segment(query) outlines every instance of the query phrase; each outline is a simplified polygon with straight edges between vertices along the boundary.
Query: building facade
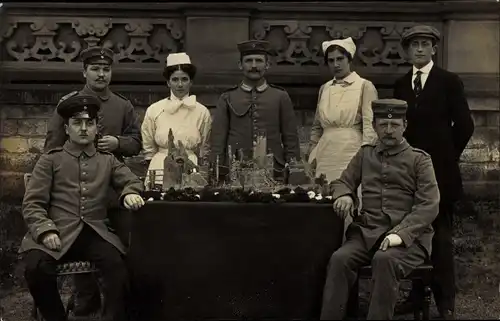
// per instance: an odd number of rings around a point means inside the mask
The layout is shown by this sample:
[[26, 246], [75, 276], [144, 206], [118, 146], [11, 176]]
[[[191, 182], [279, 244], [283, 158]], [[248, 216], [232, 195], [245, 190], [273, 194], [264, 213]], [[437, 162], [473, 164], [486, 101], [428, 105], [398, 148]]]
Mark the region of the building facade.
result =
[[89, 45], [99, 44], [113, 49], [115, 53], [112, 88], [130, 99], [141, 116], [149, 104], [165, 97], [168, 93], [162, 74], [165, 57], [172, 52], [186, 51], [199, 69], [192, 92], [208, 107], [214, 107], [220, 92], [242, 80], [236, 63], [240, 57], [235, 43], [250, 39], [269, 40], [278, 52], [267, 75], [270, 82], [286, 88], [292, 97], [300, 124], [301, 143], [305, 147], [314, 115], [319, 87], [330, 77], [321, 52], [321, 41], [352, 36], [358, 47], [352, 69], [375, 84], [382, 98], [391, 96], [394, 81], [411, 68], [400, 42], [402, 32], [413, 25], [422, 23], [436, 26], [443, 36], [435, 60], [436, 64], [460, 75], [463, 81], [476, 126], [475, 133], [461, 159], [461, 166], [467, 194], [496, 199], [500, 194], [500, 169], [499, 37], [499, 1], [344, 1], [280, 3], [276, 2], [194, 3], [184, 2], [126, 3], [5, 3], [0, 9], [0, 181], [0, 199], [20, 199], [24, 191], [22, 174], [31, 171], [42, 150], [48, 121], [59, 99], [64, 95], [83, 86], [82, 66], [78, 53]]

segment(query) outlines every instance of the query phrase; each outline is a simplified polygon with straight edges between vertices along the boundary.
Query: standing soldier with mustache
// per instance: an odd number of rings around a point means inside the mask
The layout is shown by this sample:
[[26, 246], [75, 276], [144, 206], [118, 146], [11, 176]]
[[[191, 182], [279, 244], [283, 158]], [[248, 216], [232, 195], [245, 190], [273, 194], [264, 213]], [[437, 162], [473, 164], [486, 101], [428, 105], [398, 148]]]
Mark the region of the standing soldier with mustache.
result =
[[[274, 154], [274, 178], [279, 180], [283, 178], [283, 170], [286, 164], [293, 158], [300, 159], [298, 134], [293, 105], [288, 93], [282, 88], [268, 83], [264, 76], [270, 65], [269, 56], [273, 54], [268, 41], [251, 40], [237, 44], [240, 54], [239, 68], [243, 73], [243, 80], [240, 84], [229, 89], [220, 96], [212, 125], [211, 142], [211, 149], [212, 161], [219, 157], [219, 164], [228, 165], [228, 146], [231, 146], [231, 151], [235, 153], [241, 149], [245, 152], [245, 157], [249, 157], [259, 135], [264, 134], [267, 140], [267, 152]], [[220, 170], [222, 180], [228, 180], [227, 171]]]
[[[138, 155], [142, 146], [142, 142], [140, 130], [140, 124], [134, 109], [130, 101], [121, 95], [114, 93], [109, 89], [112, 73], [113, 51], [107, 48], [91, 47], [81, 52], [80, 56], [83, 63], [83, 76], [86, 81], [85, 87], [80, 91], [73, 92], [63, 97], [59, 103], [70, 97], [80, 94], [93, 96], [99, 99], [101, 106], [98, 116], [98, 135], [96, 141], [96, 147], [101, 151], [113, 153], [117, 159], [123, 162], [124, 158]], [[77, 293], [74, 314], [78, 316], [87, 316], [99, 310], [100, 306], [100, 294], [96, 283], [90, 276], [80, 275], [75, 278], [75, 285]], [[67, 138], [64, 126], [64, 120], [56, 111], [48, 124], [48, 130], [44, 148], [47, 151], [63, 146]], [[120, 216], [120, 208], [118, 202], [118, 194], [110, 193], [108, 200], [108, 213], [118, 233], [126, 231], [124, 220], [126, 216]], [[121, 237], [125, 243], [126, 239]]]

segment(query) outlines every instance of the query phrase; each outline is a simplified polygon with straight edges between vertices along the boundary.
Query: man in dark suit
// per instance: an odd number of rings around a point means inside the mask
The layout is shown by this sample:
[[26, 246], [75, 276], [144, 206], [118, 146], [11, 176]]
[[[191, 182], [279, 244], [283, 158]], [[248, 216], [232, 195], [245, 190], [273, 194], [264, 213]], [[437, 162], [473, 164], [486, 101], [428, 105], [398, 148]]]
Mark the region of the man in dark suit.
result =
[[437, 44], [440, 39], [439, 31], [430, 26], [419, 25], [407, 30], [402, 36], [402, 45], [407, 50], [409, 58], [413, 65], [412, 70], [395, 82], [394, 97], [408, 102], [407, 119], [408, 125], [404, 135], [411, 146], [425, 150], [431, 155], [441, 197], [439, 214], [433, 224], [435, 231], [432, 247], [432, 262], [434, 266], [434, 271], [432, 288], [439, 313], [443, 319], [454, 319], [455, 283], [452, 232], [454, 203], [461, 197], [463, 190], [459, 166], [459, 159], [474, 131], [474, 125], [464, 91], [463, 83], [457, 75], [434, 65], [432, 57], [437, 52]]

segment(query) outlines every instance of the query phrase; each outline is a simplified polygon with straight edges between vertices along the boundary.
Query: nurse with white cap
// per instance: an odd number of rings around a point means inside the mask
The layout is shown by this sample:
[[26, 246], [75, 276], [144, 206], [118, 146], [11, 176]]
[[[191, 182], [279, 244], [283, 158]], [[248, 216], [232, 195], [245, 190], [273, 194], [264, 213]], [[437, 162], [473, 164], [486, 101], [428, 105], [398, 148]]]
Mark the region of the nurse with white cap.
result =
[[[168, 141], [169, 131], [172, 130], [175, 144], [181, 141], [191, 161], [197, 166], [200, 155], [206, 151], [211, 128], [211, 115], [207, 108], [198, 102], [195, 95], [189, 94], [196, 74], [196, 67], [192, 64], [189, 56], [185, 53], [174, 53], [167, 56], [163, 75], [170, 90], [170, 96], [155, 103], [147, 108], [141, 130], [145, 160], [148, 165], [148, 171], [155, 170], [162, 175], [157, 175], [155, 184], [159, 185], [163, 184], [164, 159], [168, 154]], [[149, 185], [149, 175], [147, 175], [145, 186]]]
[[316, 176], [325, 175], [328, 181], [337, 180], [352, 158], [363, 144], [370, 143], [376, 139], [376, 135], [372, 126], [373, 114], [370, 102], [378, 98], [377, 90], [371, 82], [361, 77], [355, 72], [351, 70], [351, 65], [356, 52], [356, 46], [351, 37], [344, 39], [339, 39], [322, 42], [325, 62], [334, 78], [321, 86], [314, 121], [311, 130], [309, 148], [309, 163], [316, 163]]

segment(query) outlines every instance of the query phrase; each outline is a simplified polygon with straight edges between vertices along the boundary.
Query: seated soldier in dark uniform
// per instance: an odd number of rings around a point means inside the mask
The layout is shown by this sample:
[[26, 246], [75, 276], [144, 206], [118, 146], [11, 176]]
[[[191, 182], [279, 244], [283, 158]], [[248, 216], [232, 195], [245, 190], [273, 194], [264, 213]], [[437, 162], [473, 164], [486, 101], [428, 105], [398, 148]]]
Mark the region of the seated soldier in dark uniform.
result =
[[120, 193], [120, 203], [128, 209], [136, 210], [145, 204], [140, 194], [143, 189], [143, 183], [132, 172], [111, 153], [97, 150], [94, 144], [97, 130], [97, 116], [100, 105], [99, 100], [93, 96], [80, 94], [66, 99], [58, 105], [57, 111], [64, 120], [65, 131], [69, 138], [63, 146], [54, 148], [43, 154], [36, 164], [26, 190], [22, 208], [23, 216], [28, 228], [28, 232], [22, 241], [20, 252], [27, 252], [24, 259], [26, 264], [25, 276], [29, 290], [43, 318], [49, 321], [59, 321], [66, 320], [65, 310], [58, 292], [56, 277], [56, 265], [68, 261], [92, 261], [101, 272], [104, 280], [103, 290], [106, 301], [104, 313], [105, 320], [126, 320], [124, 300], [128, 286], [128, 274], [122, 257], [125, 252], [125, 247], [117, 236], [109, 230], [105, 222], [107, 215], [107, 197], [109, 188], [113, 188]]
[[392, 319], [399, 292], [399, 280], [406, 276], [430, 257], [433, 232], [432, 224], [438, 213], [440, 196], [430, 156], [424, 151], [411, 147], [402, 136], [406, 126], [406, 101], [392, 99], [373, 100], [372, 105], [374, 117], [373, 125], [378, 137], [377, 143], [364, 145], [353, 158], [338, 180], [332, 182], [334, 205], [335, 212], [343, 218], [354, 213], [357, 187], [362, 184], [362, 208], [346, 231], [346, 242], [331, 257], [327, 270], [327, 280], [324, 288], [321, 320], [339, 320], [344, 318], [349, 292], [357, 278], [357, 272], [360, 267], [372, 264], [372, 289], [367, 319], [380, 320]]

